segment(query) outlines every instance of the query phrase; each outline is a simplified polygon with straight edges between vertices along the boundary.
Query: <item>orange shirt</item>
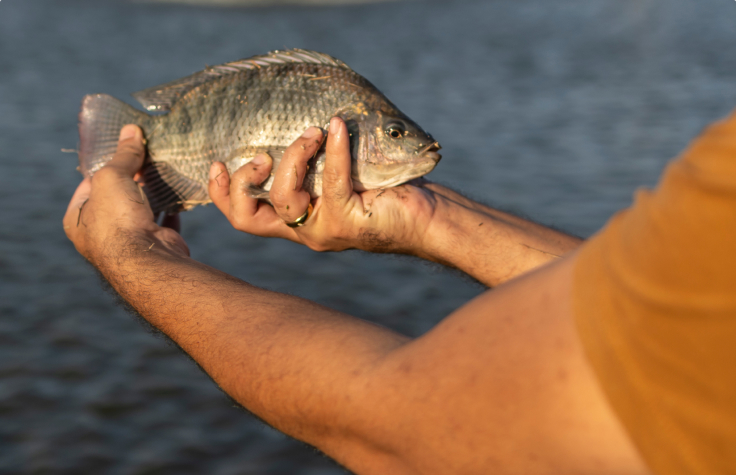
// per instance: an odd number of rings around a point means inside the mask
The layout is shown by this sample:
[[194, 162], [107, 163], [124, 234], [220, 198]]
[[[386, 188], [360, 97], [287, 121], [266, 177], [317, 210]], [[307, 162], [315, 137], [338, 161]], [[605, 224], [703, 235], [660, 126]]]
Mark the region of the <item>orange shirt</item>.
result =
[[615, 215], [602, 231], [584, 245], [577, 258], [573, 289], [574, 313], [583, 345], [609, 401], [651, 469], [659, 475], [736, 473], [736, 115], [709, 127], [680, 158], [669, 165], [655, 191], [639, 190], [631, 207]]

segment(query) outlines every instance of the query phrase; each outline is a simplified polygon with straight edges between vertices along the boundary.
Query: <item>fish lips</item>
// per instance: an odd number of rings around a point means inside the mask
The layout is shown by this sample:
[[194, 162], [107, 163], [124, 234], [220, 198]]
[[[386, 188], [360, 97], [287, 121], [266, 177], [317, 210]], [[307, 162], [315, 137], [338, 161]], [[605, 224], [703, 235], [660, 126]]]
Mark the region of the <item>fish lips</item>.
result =
[[428, 158], [434, 161], [435, 165], [438, 164], [442, 157], [438, 152], [441, 148], [441, 145], [436, 141], [416, 153], [425, 158]]
[[439, 163], [442, 157], [442, 155], [434, 151], [424, 152], [423, 157], [425, 157], [430, 159], [435, 162], [434, 163], [435, 165]]

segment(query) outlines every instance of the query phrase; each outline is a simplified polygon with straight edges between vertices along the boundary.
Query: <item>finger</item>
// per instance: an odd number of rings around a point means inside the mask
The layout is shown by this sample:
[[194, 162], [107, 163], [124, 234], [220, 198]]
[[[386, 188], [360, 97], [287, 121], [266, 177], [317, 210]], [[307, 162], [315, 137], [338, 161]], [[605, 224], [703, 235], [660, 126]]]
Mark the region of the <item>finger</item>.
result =
[[229, 220], [241, 230], [251, 229], [247, 225], [253, 218], [259, 207], [259, 201], [251, 196], [250, 188], [261, 184], [269, 177], [272, 166], [272, 158], [268, 155], [264, 153], [257, 155], [252, 161], [246, 164], [236, 171], [231, 178], [229, 194]]
[[88, 176], [80, 184], [75, 191], [71, 199], [64, 217], [63, 220], [63, 226], [68, 235], [72, 228], [76, 227], [84, 204], [88, 200], [91, 189], [91, 180]]
[[209, 177], [208, 190], [210, 198], [218, 209], [230, 220], [230, 177], [226, 167], [223, 162], [213, 162], [209, 172]]
[[165, 214], [161, 222], [161, 227], [169, 228], [180, 234], [181, 230], [181, 222], [179, 212], [174, 214]]
[[119, 138], [117, 150], [113, 158], [106, 166], [112, 168], [117, 169], [131, 177], [135, 176], [142, 166], [145, 156], [145, 147], [143, 141], [143, 135], [141, 129], [135, 125], [126, 125], [121, 130]]
[[320, 148], [323, 138], [322, 130], [316, 127], [309, 127], [303, 135], [287, 148], [275, 173], [274, 179], [269, 196], [276, 212], [285, 222], [292, 222], [301, 216], [307, 208], [311, 199], [310, 194], [302, 189], [302, 184], [307, 171], [307, 163]]
[[[129, 124], [123, 127], [120, 132], [117, 149], [112, 159], [92, 177], [92, 190], [91, 194], [93, 201], [97, 195], [108, 196], [123, 193], [127, 198], [126, 202], [116, 202], [120, 206], [116, 212], [124, 213], [125, 219], [134, 222], [140, 218], [154, 223], [154, 217], [147, 197], [143, 190], [141, 183], [136, 182], [133, 178], [138, 175], [146, 157], [145, 143], [142, 130], [138, 126]], [[136, 206], [123, 211], [124, 205], [129, 202], [144, 206]]]
[[329, 134], [326, 145], [326, 157], [323, 178], [323, 202], [326, 207], [333, 208], [342, 208], [350, 198], [353, 190], [351, 175], [351, 160], [349, 138], [347, 128], [343, 120], [337, 117], [333, 117], [330, 122]]

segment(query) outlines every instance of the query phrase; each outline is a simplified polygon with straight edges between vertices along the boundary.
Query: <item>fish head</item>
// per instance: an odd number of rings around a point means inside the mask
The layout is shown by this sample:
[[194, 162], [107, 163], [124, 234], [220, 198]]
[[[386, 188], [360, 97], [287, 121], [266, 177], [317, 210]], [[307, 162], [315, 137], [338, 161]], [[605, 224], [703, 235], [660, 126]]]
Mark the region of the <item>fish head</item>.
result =
[[377, 110], [346, 121], [351, 137], [351, 144], [353, 160], [352, 177], [355, 190], [360, 191], [395, 186], [429, 173], [441, 159], [441, 155], [437, 152], [441, 148], [438, 142], [414, 122], [396, 109], [385, 111]]

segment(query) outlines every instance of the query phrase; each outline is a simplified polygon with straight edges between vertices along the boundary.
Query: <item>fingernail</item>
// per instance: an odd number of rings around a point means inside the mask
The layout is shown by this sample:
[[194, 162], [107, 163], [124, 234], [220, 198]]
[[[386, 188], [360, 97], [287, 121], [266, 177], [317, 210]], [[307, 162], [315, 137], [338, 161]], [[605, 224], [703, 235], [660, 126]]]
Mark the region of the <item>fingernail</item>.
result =
[[252, 161], [253, 166], [258, 166], [263, 165], [266, 161], [266, 157], [261, 154], [257, 154]]
[[136, 137], [139, 131], [139, 129], [137, 126], [128, 124], [121, 129], [119, 140], [121, 141], [131, 139]]
[[209, 173], [209, 178], [210, 180], [214, 180], [218, 175], [219, 173], [218, 168], [220, 167], [216, 167], [214, 163], [213, 163], [210, 168]]
[[330, 120], [329, 133], [332, 135], [336, 135], [339, 129], [339, 121], [341, 120], [336, 117], [334, 117]]
[[320, 135], [322, 133], [320, 129], [316, 127], [310, 127], [303, 133], [302, 138], [308, 139], [315, 138]]

